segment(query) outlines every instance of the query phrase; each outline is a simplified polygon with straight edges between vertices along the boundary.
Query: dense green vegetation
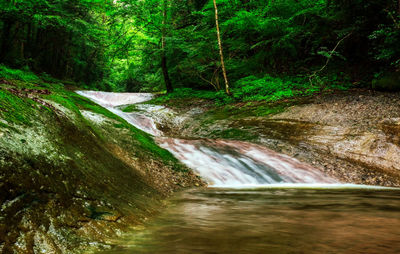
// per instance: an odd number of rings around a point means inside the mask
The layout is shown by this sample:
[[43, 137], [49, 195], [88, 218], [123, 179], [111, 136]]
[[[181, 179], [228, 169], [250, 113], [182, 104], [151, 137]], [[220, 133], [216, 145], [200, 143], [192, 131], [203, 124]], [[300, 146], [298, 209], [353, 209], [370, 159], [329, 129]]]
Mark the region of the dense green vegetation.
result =
[[[212, 0], [192, 0], [188, 1], [154, 0], [5, 0], [0, 3], [0, 62], [9, 68], [30, 70], [47, 78], [53, 77], [74, 83], [84, 88], [121, 91], [162, 91], [169, 82], [173, 88], [186, 88], [175, 92], [175, 96], [183, 96], [196, 90], [209, 91], [196, 94], [200, 97], [215, 98], [225, 103], [232, 101], [273, 100], [302, 95], [306, 95], [329, 89], [344, 89], [351, 86], [373, 87], [377, 89], [398, 90], [400, 77], [400, 3], [396, 0], [349, 1], [345, 0], [277, 0], [273, 1], [217, 0], [221, 37], [227, 72], [233, 96], [223, 96], [224, 82], [217, 40], [214, 5]], [[2, 77], [6, 67], [1, 66]], [[11, 76], [19, 73], [6, 72]]]

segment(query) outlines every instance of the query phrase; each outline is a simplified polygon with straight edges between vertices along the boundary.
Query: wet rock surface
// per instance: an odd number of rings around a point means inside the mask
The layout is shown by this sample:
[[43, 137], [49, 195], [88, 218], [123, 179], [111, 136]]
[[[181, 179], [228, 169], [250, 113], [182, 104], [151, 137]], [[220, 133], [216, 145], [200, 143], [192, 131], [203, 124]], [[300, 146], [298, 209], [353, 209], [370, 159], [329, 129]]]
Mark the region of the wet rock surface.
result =
[[[163, 199], [172, 193], [185, 187], [205, 185], [198, 177], [189, 171], [175, 168], [177, 164], [168, 162], [154, 155], [149, 149], [156, 146], [150, 143], [151, 139], [127, 127], [119, 121], [97, 113], [81, 109], [74, 112], [57, 103], [47, 99], [48, 92], [37, 92], [31, 89], [14, 89], [11, 93], [15, 96], [32, 99], [37, 97], [41, 105], [46, 106], [46, 110], [32, 106], [32, 121], [28, 124], [16, 124], [2, 120], [0, 130], [0, 253], [78, 253], [91, 248], [107, 248], [106, 240], [119, 235], [130, 227], [143, 223], [146, 219], [158, 213], [163, 206]], [[27, 107], [31, 107], [31, 101], [27, 101]]]
[[[285, 102], [284, 110], [275, 113], [262, 116], [255, 114], [254, 108], [261, 105], [249, 106], [238, 104], [228, 111], [221, 107], [215, 107], [208, 101], [187, 102], [188, 107], [181, 103], [177, 105], [173, 101], [164, 105], [175, 113], [169, 113], [169, 117], [159, 116], [163, 111], [150, 113], [153, 119], [159, 119], [159, 124], [164, 125], [169, 134], [177, 137], [206, 138], [219, 138], [239, 140], [245, 140], [261, 144], [276, 151], [289, 155], [314, 166], [343, 182], [362, 184], [390, 186], [400, 186], [400, 93], [385, 93], [366, 90], [353, 90], [355, 91], [340, 92], [303, 99], [289, 103]], [[179, 115], [179, 121], [173, 120]], [[278, 107], [276, 103], [270, 107]]]

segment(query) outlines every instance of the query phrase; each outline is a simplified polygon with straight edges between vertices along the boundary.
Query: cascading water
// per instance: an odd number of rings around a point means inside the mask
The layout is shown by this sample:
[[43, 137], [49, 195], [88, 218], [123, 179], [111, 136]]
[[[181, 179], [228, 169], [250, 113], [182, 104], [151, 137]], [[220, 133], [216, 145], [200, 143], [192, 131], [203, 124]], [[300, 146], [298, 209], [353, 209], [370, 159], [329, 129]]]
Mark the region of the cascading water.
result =
[[154, 136], [159, 136], [163, 133], [157, 129], [155, 122], [151, 119], [143, 115], [136, 113], [126, 113], [116, 107], [120, 106], [139, 103], [147, 101], [151, 99], [153, 95], [149, 93], [112, 93], [108, 92], [88, 91], [78, 91], [77, 93], [85, 97], [86, 97], [124, 119], [131, 124], [137, 128], [146, 132]]
[[169, 138], [157, 138], [158, 142], [160, 146], [170, 151], [174, 156], [201, 175], [204, 179], [215, 187], [234, 187], [286, 183], [334, 183], [337, 181], [325, 176], [319, 171], [288, 156], [282, 155], [261, 146], [245, 142], [220, 140], [185, 140]]
[[[163, 124], [163, 119], [172, 112], [162, 107], [142, 104], [137, 106], [140, 112], [130, 113], [122, 112], [120, 105], [143, 102], [151, 98], [152, 94], [120, 94], [97, 92], [78, 92], [123, 118], [133, 125], [153, 135], [160, 146], [168, 150], [177, 158], [198, 173], [212, 186], [219, 188], [191, 189], [177, 193], [169, 202], [173, 203], [156, 219], [146, 225], [145, 229], [136, 230], [112, 241], [113, 248], [98, 252], [102, 254], [149, 253], [266, 253], [338, 253], [400, 253], [399, 231], [400, 220], [398, 214], [400, 207], [399, 191], [382, 188], [379, 192], [377, 186], [341, 185], [316, 169], [295, 159], [275, 152], [261, 146], [245, 142], [228, 140], [190, 139], [178, 139], [167, 137], [156, 127]], [[178, 123], [183, 119], [173, 117]]]
[[317, 184], [328, 184], [337, 183], [337, 181], [331, 178], [326, 176], [318, 170], [286, 155], [282, 155], [261, 146], [245, 142], [221, 140], [187, 140], [164, 137], [162, 131], [158, 130], [155, 120], [139, 113], [126, 113], [119, 109], [118, 106], [143, 102], [152, 98], [152, 94], [138, 93], [114, 93], [83, 91], [78, 91], [79, 94], [88, 98], [121, 117], [136, 127], [156, 137], [156, 140], [161, 147], [167, 149], [177, 158], [204, 178], [211, 186], [218, 187], [239, 187], [294, 183]]

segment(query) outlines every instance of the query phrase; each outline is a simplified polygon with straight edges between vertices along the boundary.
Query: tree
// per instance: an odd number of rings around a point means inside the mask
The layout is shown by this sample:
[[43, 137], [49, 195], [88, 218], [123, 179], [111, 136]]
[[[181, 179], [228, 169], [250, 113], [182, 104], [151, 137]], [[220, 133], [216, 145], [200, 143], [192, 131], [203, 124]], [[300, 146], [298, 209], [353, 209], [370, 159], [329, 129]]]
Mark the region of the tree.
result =
[[166, 49], [166, 37], [167, 27], [166, 29], [167, 21], [168, 0], [163, 0], [162, 9], [162, 25], [161, 46], [161, 66], [164, 79], [164, 82], [166, 87], [167, 93], [173, 92], [173, 89], [169, 76], [167, 64]]
[[222, 44], [220, 32], [218, 16], [218, 9], [217, 5], [216, 0], [213, 0], [214, 7], [215, 13], [215, 20], [216, 24], [217, 38], [218, 42], [219, 50], [221, 65], [222, 70], [225, 83], [225, 91], [229, 96], [231, 93], [229, 88], [229, 84], [226, 71], [224, 60]]

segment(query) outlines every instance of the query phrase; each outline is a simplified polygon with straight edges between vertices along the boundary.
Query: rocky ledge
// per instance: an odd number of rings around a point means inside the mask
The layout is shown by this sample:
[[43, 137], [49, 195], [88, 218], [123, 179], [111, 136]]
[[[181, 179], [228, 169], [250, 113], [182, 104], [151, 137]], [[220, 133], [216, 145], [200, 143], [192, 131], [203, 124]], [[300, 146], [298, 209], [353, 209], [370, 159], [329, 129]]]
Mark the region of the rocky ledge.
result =
[[[188, 99], [184, 102], [171, 100], [164, 105], [164, 109], [146, 111], [142, 109], [142, 113], [147, 114], [158, 122], [159, 127], [171, 136], [191, 138], [222, 138], [248, 141], [261, 144], [274, 150], [286, 154], [313, 165], [321, 170], [343, 182], [362, 184], [389, 186], [400, 186], [400, 93], [386, 93], [367, 90], [353, 90], [344, 92], [335, 92], [330, 94], [273, 103], [241, 103], [219, 107], [208, 101], [196, 99]], [[157, 108], [143, 105], [143, 107]], [[140, 105], [136, 110], [141, 110]]]

